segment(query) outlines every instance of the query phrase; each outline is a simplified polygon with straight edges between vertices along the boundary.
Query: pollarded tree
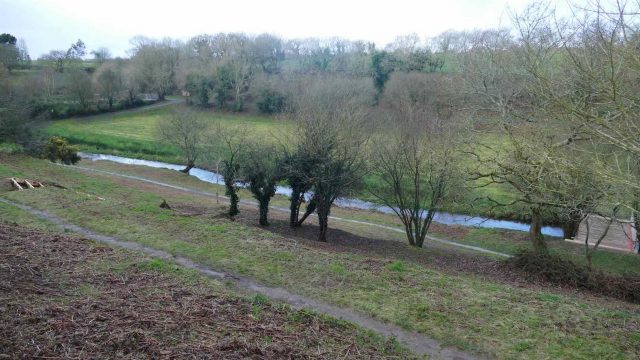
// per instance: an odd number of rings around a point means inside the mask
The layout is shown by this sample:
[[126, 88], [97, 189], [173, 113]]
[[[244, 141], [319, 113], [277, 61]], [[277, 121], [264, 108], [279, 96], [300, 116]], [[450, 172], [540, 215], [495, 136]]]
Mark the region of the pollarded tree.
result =
[[276, 147], [268, 145], [253, 145], [244, 158], [241, 170], [243, 181], [247, 184], [250, 191], [259, 204], [259, 223], [263, 226], [269, 226], [268, 213], [270, 200], [275, 195], [277, 182], [282, 179], [281, 153]]
[[295, 117], [298, 127], [299, 147], [315, 157], [317, 162], [305, 181], [312, 183], [313, 198], [319, 221], [318, 241], [326, 241], [329, 214], [332, 206], [337, 198], [349, 195], [361, 186], [363, 176], [366, 171], [366, 162], [364, 158], [365, 147], [370, 135], [366, 106], [370, 103], [373, 93], [372, 89], [364, 83], [347, 80], [335, 80], [331, 82], [316, 82], [299, 101]]
[[158, 125], [158, 132], [161, 139], [180, 149], [186, 161], [185, 168], [180, 172], [187, 173], [194, 167], [196, 162], [202, 154], [204, 143], [206, 138], [207, 122], [197, 113], [189, 109], [174, 109], [169, 116], [163, 118]]
[[221, 160], [222, 165], [221, 169], [225, 187], [225, 194], [230, 198], [230, 205], [228, 215], [232, 217], [236, 215], [240, 212], [239, 208], [238, 183], [242, 180], [240, 179], [241, 171], [241, 164], [243, 163], [246, 151], [247, 139], [247, 130], [238, 126], [223, 126], [218, 123], [214, 137], [216, 142], [222, 143], [223, 153]]
[[289, 223], [291, 228], [300, 227], [304, 221], [311, 213], [315, 211], [315, 203], [307, 207], [307, 210], [302, 218], [299, 217], [301, 207], [313, 185], [313, 171], [319, 162], [319, 158], [314, 153], [310, 153], [305, 147], [297, 147], [293, 153], [289, 154], [283, 159], [281, 169], [282, 175], [290, 187], [292, 192], [290, 199], [290, 219]]

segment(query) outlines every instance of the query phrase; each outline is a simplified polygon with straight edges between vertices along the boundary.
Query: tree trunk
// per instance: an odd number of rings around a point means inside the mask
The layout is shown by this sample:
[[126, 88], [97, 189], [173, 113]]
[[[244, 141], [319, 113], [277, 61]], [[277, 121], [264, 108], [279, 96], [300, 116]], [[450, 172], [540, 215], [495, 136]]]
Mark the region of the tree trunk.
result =
[[[331, 204], [327, 203], [325, 200], [321, 199], [316, 201], [317, 207], [317, 211], [319, 222], [319, 228], [318, 241], [326, 242], [327, 241], [326, 237], [328, 228], [328, 220], [330, 209]], [[311, 206], [311, 202], [309, 205]]]
[[312, 198], [307, 206], [306, 210], [302, 217], [298, 221], [296, 225], [296, 227], [300, 227], [307, 218], [316, 210], [317, 206], [317, 200], [314, 196]]
[[326, 237], [328, 226], [328, 215], [324, 214], [322, 214], [319, 211], [318, 216], [319, 222], [319, 226], [318, 241], [324, 242], [328, 241], [326, 239]]
[[268, 218], [269, 202], [269, 198], [265, 200], [260, 200], [259, 203], [259, 216], [260, 214], [259, 223], [262, 226], [267, 226], [269, 225]]
[[189, 160], [186, 165], [184, 169], [180, 170], [180, 172], [187, 174], [188, 174], [190, 170], [194, 167], [195, 167], [194, 161], [190, 160]]
[[539, 209], [532, 209], [532, 216], [530, 229], [529, 234], [535, 251], [542, 253], [547, 253], [548, 249], [544, 237], [541, 232], [542, 230], [542, 217]]
[[128, 97], [130, 98], [128, 100], [129, 106], [133, 106], [135, 99], [135, 97], [133, 91], [128, 91], [129, 95]]
[[113, 99], [111, 96], [108, 100], [109, 111], [112, 111], [113, 107]]
[[302, 198], [305, 194], [301, 194], [299, 190], [292, 189], [292, 193], [290, 203], [290, 227], [293, 228], [298, 227], [297, 222], [298, 224], [299, 212]]
[[405, 224], [405, 232], [410, 245], [411, 246], [416, 246], [413, 230], [410, 225], [411, 224]]
[[238, 214], [239, 214], [239, 210], [238, 206], [239, 198], [235, 189], [233, 182], [233, 180], [229, 181], [225, 180], [226, 195], [229, 196], [230, 202], [230, 206], [229, 210], [228, 215], [232, 217]]
[[563, 234], [564, 239], [570, 239], [574, 238], [577, 233], [580, 224], [580, 220], [570, 219], [568, 220], [562, 224]]
[[587, 267], [590, 271], [592, 268], [592, 261], [593, 251], [591, 251], [587, 249], [586, 253]]
[[422, 249], [427, 234], [432, 222], [435, 212], [430, 210], [427, 214], [421, 227], [416, 229], [416, 246]]

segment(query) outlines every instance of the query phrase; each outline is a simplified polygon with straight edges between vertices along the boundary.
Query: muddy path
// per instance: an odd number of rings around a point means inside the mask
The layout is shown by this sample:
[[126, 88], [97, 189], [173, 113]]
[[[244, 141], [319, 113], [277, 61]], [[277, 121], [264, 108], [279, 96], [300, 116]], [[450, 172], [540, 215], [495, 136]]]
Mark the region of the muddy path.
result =
[[397, 326], [378, 321], [351, 310], [338, 307], [319, 301], [292, 293], [284, 289], [265, 286], [250, 279], [226, 272], [206, 267], [196, 263], [187, 258], [174, 256], [169, 253], [135, 243], [100, 234], [68, 222], [54, 214], [25, 205], [0, 198], [0, 202], [13, 206], [46, 220], [58, 226], [62, 230], [74, 232], [92, 240], [112, 246], [140, 252], [152, 257], [168, 260], [187, 268], [195, 270], [204, 275], [234, 284], [239, 289], [251, 293], [260, 293], [272, 299], [290, 304], [294, 307], [311, 309], [334, 317], [343, 319], [388, 337], [395, 338], [414, 353], [438, 359], [477, 359], [474, 355], [460, 351], [456, 349], [442, 346], [438, 341], [418, 333], [404, 330]]

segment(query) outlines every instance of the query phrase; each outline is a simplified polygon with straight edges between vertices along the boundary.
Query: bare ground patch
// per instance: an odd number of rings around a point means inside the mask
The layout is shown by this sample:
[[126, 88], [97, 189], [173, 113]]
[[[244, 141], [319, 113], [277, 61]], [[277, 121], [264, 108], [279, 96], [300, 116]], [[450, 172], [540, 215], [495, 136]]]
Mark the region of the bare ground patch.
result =
[[21, 358], [222, 358], [230, 359], [313, 358], [375, 358], [404, 357], [408, 355], [396, 352], [394, 342], [385, 342], [347, 323], [292, 309], [286, 306], [272, 305], [264, 299], [257, 298], [251, 301], [228, 294], [215, 287], [222, 287], [195, 276], [188, 277], [174, 265], [157, 261], [127, 252], [93, 244], [87, 240], [56, 234], [48, 234], [9, 224], [0, 224], [0, 308], [0, 357]]

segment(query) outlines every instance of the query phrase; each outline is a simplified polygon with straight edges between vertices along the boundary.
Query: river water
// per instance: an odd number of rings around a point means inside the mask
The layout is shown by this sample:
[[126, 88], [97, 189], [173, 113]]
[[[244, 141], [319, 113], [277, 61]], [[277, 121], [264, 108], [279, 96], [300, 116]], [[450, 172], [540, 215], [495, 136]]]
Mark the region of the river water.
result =
[[[498, 220], [476, 216], [463, 215], [459, 214], [452, 214], [444, 212], [439, 212], [435, 214], [433, 221], [443, 224], [450, 225], [471, 226], [484, 228], [503, 229], [527, 232], [530, 226], [526, 223], [503, 220]], [[184, 165], [179, 165], [147, 160], [129, 158], [104, 154], [78, 153], [82, 158], [94, 161], [98, 161], [105, 160], [123, 164], [145, 166], [155, 168], [169, 169], [178, 171], [184, 169]], [[339, 207], [359, 209], [363, 210], [376, 211], [387, 214], [394, 214], [393, 210], [389, 207], [376, 204], [356, 198], [340, 198], [335, 201], [335, 205]], [[194, 168], [190, 170], [189, 175], [193, 176], [205, 182], [216, 184], [223, 184], [222, 176], [214, 172], [198, 168]], [[546, 226], [542, 228], [542, 233], [547, 236], [562, 237], [563, 233], [561, 228]], [[291, 196], [291, 189], [286, 186], [277, 186], [276, 193], [280, 195]]]

